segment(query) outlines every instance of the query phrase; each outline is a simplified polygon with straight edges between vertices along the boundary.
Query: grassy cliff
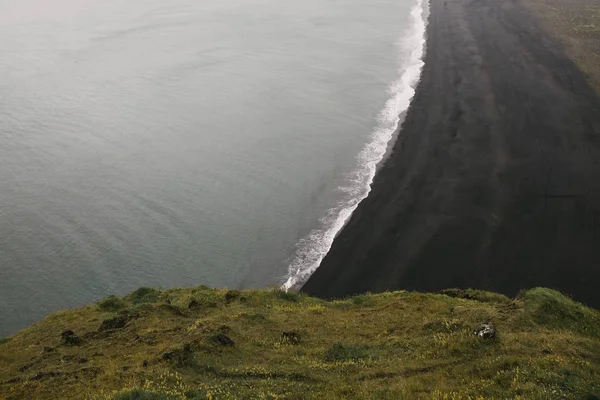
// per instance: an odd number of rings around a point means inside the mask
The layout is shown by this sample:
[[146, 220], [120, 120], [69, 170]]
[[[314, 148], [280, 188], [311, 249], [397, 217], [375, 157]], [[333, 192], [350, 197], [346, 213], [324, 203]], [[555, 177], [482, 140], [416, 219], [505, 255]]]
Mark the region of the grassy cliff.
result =
[[[229, 291], [200, 287], [162, 291], [143, 288], [123, 298], [109, 297], [92, 306], [54, 313], [35, 325], [0, 342], [0, 399], [403, 399], [423, 398], [434, 399], [559, 399], [570, 398], [593, 399], [600, 395], [600, 313], [585, 307], [550, 289], [529, 289], [513, 300], [497, 294], [478, 291], [449, 290], [441, 294], [399, 292], [358, 296], [341, 301], [327, 301], [275, 290]], [[494, 338], [483, 338], [472, 333], [480, 324], [490, 322], [498, 329]]]

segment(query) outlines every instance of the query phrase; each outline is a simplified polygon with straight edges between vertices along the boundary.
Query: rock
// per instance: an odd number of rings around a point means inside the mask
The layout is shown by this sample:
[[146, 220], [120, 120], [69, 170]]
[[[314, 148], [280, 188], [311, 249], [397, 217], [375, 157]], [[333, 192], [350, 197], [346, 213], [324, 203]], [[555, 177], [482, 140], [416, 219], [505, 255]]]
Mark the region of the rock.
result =
[[296, 345], [300, 344], [301, 340], [301, 336], [298, 332], [294, 331], [285, 331], [283, 332], [282, 333], [282, 340], [287, 343], [294, 345]]
[[73, 346], [78, 345], [82, 343], [82, 339], [78, 336], [71, 330], [67, 330], [61, 333], [61, 343], [68, 346]]
[[483, 323], [476, 328], [473, 332], [474, 334], [480, 338], [485, 339], [492, 339], [496, 338], [497, 332], [496, 327], [490, 322], [486, 322], [488, 323]]
[[226, 346], [234, 346], [235, 344], [235, 342], [230, 338], [224, 334], [221, 333], [215, 337], [215, 340], [220, 344]]

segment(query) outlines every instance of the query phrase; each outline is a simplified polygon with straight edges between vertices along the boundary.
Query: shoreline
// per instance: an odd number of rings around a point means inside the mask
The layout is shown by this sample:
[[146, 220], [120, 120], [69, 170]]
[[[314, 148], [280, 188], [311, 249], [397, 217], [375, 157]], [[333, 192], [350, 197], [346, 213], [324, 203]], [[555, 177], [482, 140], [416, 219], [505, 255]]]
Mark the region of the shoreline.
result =
[[362, 201], [336, 239], [320, 266], [301, 290], [318, 297], [337, 298], [368, 291], [375, 292], [398, 289], [429, 291], [452, 287], [470, 287], [496, 291], [512, 296], [522, 289], [539, 286], [556, 288], [591, 306], [600, 307], [600, 269], [600, 101], [582, 73], [564, 53], [562, 47], [544, 33], [533, 16], [516, 0], [468, 2], [464, 0], [431, 0], [425, 60], [420, 83], [392, 152], [376, 175], [369, 196]]
[[429, 0], [417, 0], [410, 12], [412, 22], [397, 44], [397, 56], [402, 55], [403, 64], [398, 67], [399, 77], [388, 86], [389, 97], [377, 118], [377, 123], [371, 132], [370, 138], [357, 156], [357, 166], [348, 176], [346, 183], [337, 189], [348, 194], [339, 204], [329, 210], [321, 220], [322, 225], [314, 229], [297, 243], [297, 248], [288, 266], [288, 272], [282, 285], [282, 289], [300, 288], [317, 268], [330, 249], [333, 242], [346, 225], [358, 205], [369, 195], [374, 178], [392, 150], [403, 122], [420, 80], [426, 48], [426, 31], [429, 15]]

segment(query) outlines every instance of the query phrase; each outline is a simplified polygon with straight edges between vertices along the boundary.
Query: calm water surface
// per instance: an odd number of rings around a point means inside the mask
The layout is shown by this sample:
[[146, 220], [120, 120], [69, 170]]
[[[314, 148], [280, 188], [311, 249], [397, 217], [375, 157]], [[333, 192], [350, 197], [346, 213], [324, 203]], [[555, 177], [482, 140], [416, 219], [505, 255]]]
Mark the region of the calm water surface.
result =
[[305, 0], [297, 2], [270, 0], [103, 0], [0, 0], [0, 336], [9, 334], [54, 310], [84, 304], [111, 294], [122, 295], [141, 286], [177, 286], [203, 284], [231, 288], [262, 287], [283, 283], [299, 241], [324, 222], [320, 219], [343, 198], [349, 176], [357, 167], [357, 156], [371, 138], [379, 114], [389, 97], [388, 86], [398, 78], [401, 61], [397, 44], [410, 19], [411, 0]]

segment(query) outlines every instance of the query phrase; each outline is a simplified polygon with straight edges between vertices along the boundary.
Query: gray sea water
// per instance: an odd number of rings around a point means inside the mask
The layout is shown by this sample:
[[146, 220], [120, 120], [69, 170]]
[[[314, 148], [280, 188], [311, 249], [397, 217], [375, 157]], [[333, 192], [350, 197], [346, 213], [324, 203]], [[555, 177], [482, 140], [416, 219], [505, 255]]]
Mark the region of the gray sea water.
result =
[[110, 294], [122, 295], [141, 286], [170, 287], [202, 284], [230, 288], [265, 287], [285, 283], [310, 253], [321, 232], [327, 232], [339, 207], [368, 189], [373, 168], [407, 99], [406, 69], [415, 54], [407, 38], [414, 34], [416, 0], [305, 0], [298, 2], [267, 0], [54, 0], [0, 0], [0, 336], [10, 334], [51, 312], [95, 301]]

